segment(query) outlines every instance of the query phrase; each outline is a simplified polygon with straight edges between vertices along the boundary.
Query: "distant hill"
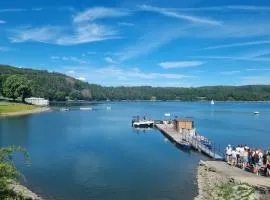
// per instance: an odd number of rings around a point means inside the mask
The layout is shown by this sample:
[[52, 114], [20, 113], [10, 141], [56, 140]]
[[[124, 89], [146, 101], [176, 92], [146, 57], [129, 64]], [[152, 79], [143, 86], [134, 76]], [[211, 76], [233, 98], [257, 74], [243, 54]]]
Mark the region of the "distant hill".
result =
[[60, 73], [53, 72], [49, 72], [45, 70], [38, 70], [12, 67], [7, 65], [0, 65], [0, 90], [1, 92], [2, 84], [6, 79], [6, 78], [14, 74], [23, 76], [32, 81], [32, 90], [33, 96], [46, 98], [52, 100], [78, 99], [87, 100], [104, 100], [108, 99], [113, 100], [149, 100], [153, 99], [162, 100], [182, 100], [186, 101], [197, 100], [212, 100], [210, 99], [226, 101], [230, 100], [233, 101], [270, 101], [270, 86], [268, 85], [229, 86], [212, 86], [192, 88], [170, 87], [154, 87], [148, 86], [126, 87], [105, 87], [94, 84], [90, 84]]

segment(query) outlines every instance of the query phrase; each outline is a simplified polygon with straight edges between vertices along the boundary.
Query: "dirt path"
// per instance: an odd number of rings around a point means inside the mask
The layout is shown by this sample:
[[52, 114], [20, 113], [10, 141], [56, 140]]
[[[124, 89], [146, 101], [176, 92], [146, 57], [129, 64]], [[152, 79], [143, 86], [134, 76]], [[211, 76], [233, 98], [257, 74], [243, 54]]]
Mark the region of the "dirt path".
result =
[[226, 163], [221, 161], [209, 161], [205, 162], [200, 162], [200, 165], [198, 166], [197, 177], [199, 193], [195, 200], [220, 200], [227, 199], [231, 200], [238, 199], [254, 200], [259, 199], [270, 199], [270, 194], [269, 196], [270, 188], [270, 177], [266, 177], [258, 176], [254, 174], [247, 172], [235, 167], [230, 166]]

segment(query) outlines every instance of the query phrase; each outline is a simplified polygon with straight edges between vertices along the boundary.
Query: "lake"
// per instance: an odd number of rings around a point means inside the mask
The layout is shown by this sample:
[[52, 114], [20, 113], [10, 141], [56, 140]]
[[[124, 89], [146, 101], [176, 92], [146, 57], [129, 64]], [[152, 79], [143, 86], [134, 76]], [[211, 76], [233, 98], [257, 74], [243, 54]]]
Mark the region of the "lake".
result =
[[[196, 174], [196, 167], [200, 159], [208, 158], [194, 151], [183, 151], [175, 147], [171, 142], [167, 141], [161, 133], [155, 129], [143, 131], [134, 130], [131, 126], [131, 118], [135, 115], [150, 115], [155, 119], [164, 119], [164, 113], [170, 113], [174, 116], [183, 117], [190, 117], [194, 119], [197, 131], [211, 139], [223, 150], [227, 144], [235, 145], [240, 144], [246, 144], [252, 147], [270, 148], [270, 103], [229, 103], [217, 102], [213, 107], [209, 103], [189, 102], [108, 102], [92, 105], [94, 111], [80, 111], [78, 107], [73, 107], [67, 112], [59, 112], [57, 108], [52, 112], [36, 114], [25, 116], [0, 119], [0, 146], [17, 145], [27, 148], [31, 158], [31, 165], [26, 167], [21, 158], [16, 158], [16, 163], [25, 176], [24, 181], [27, 186], [35, 192], [48, 199], [61, 199], [72, 200], [76, 199], [125, 200], [167, 200], [192, 199], [197, 195]], [[253, 111], [259, 111], [261, 115], [253, 115]], [[106, 109], [109, 103], [111, 110]]]

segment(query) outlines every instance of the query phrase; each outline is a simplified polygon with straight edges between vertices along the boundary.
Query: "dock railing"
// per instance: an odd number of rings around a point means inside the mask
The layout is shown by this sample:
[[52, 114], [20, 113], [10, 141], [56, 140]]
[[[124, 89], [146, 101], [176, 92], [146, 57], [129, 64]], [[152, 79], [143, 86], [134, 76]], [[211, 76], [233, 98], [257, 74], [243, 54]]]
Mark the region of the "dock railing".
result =
[[194, 149], [195, 149], [205, 154], [214, 159], [221, 160], [225, 159], [224, 158], [224, 154], [221, 150], [220, 147], [221, 146], [214, 143], [214, 142], [203, 136], [201, 136], [197, 131], [195, 135], [192, 135], [189, 131], [185, 130], [182, 134], [183, 135], [183, 139], [190, 143]]

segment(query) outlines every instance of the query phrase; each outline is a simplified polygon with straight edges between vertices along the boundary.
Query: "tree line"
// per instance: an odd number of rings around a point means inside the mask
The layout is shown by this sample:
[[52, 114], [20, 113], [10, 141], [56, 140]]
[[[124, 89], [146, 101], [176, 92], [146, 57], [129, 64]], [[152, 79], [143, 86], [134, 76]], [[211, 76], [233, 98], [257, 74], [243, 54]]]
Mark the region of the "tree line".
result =
[[186, 101], [209, 100], [213, 99], [221, 101], [270, 101], [270, 86], [268, 85], [227, 86], [212, 86], [191, 88], [177, 87], [156, 87], [146, 86], [126, 87], [122, 86], [118, 87], [106, 87], [81, 81], [63, 74], [54, 72], [49, 72], [45, 70], [39, 70], [18, 68], [5, 65], [0, 65], [0, 93], [4, 96], [12, 98], [20, 97], [23, 99], [28, 96], [43, 97], [50, 100], [60, 101], [67, 100], [137, 100], [179, 100]]

